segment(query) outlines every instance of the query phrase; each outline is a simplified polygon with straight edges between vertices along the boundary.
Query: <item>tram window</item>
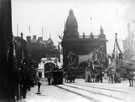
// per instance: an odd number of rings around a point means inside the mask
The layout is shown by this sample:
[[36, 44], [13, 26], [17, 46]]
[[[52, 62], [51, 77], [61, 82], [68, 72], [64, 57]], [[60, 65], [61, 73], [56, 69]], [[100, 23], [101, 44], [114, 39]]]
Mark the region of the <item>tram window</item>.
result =
[[42, 72], [39, 72], [38, 74], [39, 78], [42, 78]]

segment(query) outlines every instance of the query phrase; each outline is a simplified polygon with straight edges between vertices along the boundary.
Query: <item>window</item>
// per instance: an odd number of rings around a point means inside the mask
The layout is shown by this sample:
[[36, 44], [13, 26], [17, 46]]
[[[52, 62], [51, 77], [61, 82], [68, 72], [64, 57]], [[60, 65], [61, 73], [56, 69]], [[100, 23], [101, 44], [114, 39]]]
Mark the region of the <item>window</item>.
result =
[[42, 72], [39, 72], [38, 74], [39, 78], [42, 78]]

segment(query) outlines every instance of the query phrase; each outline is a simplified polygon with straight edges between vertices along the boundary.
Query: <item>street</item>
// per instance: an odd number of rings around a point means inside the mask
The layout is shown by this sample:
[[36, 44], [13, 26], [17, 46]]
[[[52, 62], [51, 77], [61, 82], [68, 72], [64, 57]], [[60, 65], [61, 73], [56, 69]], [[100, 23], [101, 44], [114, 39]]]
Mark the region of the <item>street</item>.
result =
[[41, 94], [37, 94], [37, 86], [36, 86], [33, 88], [30, 89], [32, 90], [28, 92], [27, 95], [26, 99], [23, 99], [17, 102], [134, 102], [135, 98], [135, 87], [129, 87], [129, 85], [128, 80], [124, 81], [123, 81], [120, 83], [116, 83], [112, 84], [107, 82], [105, 79], [103, 83], [90, 83], [86, 82], [82, 79], [76, 79], [76, 82], [74, 83], [65, 83], [62, 85], [56, 85], [58, 86], [51, 85], [49, 86], [46, 81], [42, 81], [41, 90]]

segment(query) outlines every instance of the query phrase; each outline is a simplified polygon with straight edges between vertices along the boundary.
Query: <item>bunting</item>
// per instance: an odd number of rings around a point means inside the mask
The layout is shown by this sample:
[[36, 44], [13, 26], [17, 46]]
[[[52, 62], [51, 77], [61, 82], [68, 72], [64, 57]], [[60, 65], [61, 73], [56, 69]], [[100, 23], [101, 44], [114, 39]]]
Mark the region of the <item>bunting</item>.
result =
[[68, 64], [72, 66], [76, 66], [81, 63], [83, 62], [90, 61], [94, 61], [95, 63], [95, 64], [99, 65], [107, 63], [106, 62], [107, 55], [104, 53], [104, 46], [101, 46], [94, 51], [86, 55], [78, 55], [74, 53], [70, 52], [69, 53], [67, 57], [68, 57]]

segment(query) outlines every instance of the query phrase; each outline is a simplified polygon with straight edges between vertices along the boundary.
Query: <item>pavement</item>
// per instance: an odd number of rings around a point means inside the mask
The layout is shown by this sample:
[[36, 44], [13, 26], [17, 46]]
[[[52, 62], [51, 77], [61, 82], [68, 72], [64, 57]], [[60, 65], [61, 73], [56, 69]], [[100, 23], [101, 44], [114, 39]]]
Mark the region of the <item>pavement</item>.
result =
[[[55, 85], [49, 85], [48, 86], [47, 81], [42, 81], [41, 89], [41, 93], [39, 95], [37, 92], [37, 86], [34, 86], [27, 94], [26, 98], [24, 99], [19, 100], [18, 102], [134, 102], [135, 98], [135, 86], [133, 87], [129, 87], [129, 85], [128, 80], [124, 81], [123, 81], [120, 83], [113, 83], [115, 84], [108, 83], [108, 80], [104, 80], [103, 83], [93, 83], [85, 82], [85, 80], [81, 79], [76, 79], [76, 82], [74, 83], [65, 83], [62, 85], [53, 86]], [[111, 99], [113, 100], [114, 101], [107, 101]], [[100, 94], [101, 92], [102, 94], [102, 95]], [[116, 98], [114, 99], [111, 98]], [[92, 97], [89, 97], [90, 96]], [[120, 99], [122, 100], [119, 100]]]

